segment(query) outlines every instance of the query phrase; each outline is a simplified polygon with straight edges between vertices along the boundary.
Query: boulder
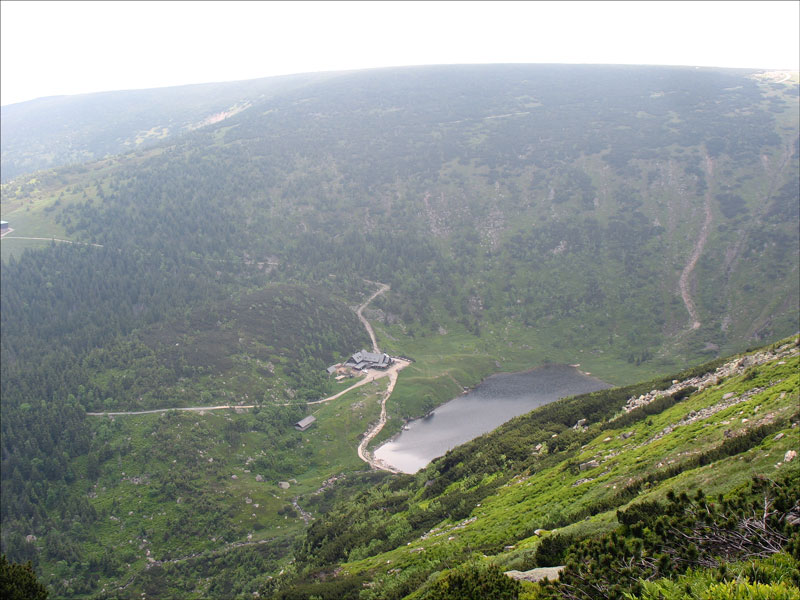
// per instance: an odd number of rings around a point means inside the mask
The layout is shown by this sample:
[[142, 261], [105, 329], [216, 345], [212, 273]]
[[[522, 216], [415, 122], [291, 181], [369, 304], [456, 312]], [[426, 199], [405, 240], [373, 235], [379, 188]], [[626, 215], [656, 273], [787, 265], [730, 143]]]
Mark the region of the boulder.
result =
[[522, 580], [530, 582], [536, 582], [544, 580], [557, 580], [561, 571], [565, 566], [558, 566], [556, 567], [547, 567], [537, 568], [526, 571], [521, 571], [515, 570], [504, 572], [507, 576], [517, 580]]

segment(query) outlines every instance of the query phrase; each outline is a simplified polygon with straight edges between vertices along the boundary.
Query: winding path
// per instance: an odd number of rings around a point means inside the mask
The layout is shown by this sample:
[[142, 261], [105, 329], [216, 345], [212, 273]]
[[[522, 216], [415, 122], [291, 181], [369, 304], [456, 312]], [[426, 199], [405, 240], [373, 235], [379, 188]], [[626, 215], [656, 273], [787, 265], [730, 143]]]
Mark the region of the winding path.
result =
[[713, 218], [711, 196], [711, 179], [713, 176], [713, 160], [707, 155], [705, 165], [709, 183], [706, 190], [704, 203], [705, 219], [692, 253], [688, 262], [682, 271], [679, 282], [680, 293], [687, 310], [692, 320], [692, 330], [700, 329], [701, 324], [696, 306], [690, 292], [691, 277], [695, 267], [701, 255], [707, 240]]
[[16, 236], [6, 237], [7, 234], [12, 232], [15, 230], [11, 229], [1, 236], [2, 239], [13, 240], [15, 239], [24, 240], [51, 241], [56, 242], [89, 246], [92, 246], [102, 248], [104, 245], [93, 243], [62, 239], [53, 237], [34, 237]]
[[217, 406], [183, 407], [157, 409], [138, 411], [112, 412], [87, 412], [86, 416], [114, 416], [137, 415], [163, 413], [173, 411], [185, 411], [198, 412], [229, 409], [252, 409], [255, 405], [240, 406], [236, 405], [220, 405]]
[[[110, 412], [87, 412], [86, 416], [117, 416], [134, 415], [155, 414], [173, 411], [184, 411], [199, 412], [234, 409], [252, 409], [259, 405], [239, 405], [229, 404], [227, 405], [186, 407], [154, 409], [138, 411]], [[391, 377], [398, 371], [410, 363], [400, 360], [396, 360], [394, 365], [385, 370], [371, 370], [355, 384], [331, 396], [319, 400], [306, 402], [307, 405], [316, 405], [326, 403], [336, 399], [356, 388], [360, 387], [377, 379], [388, 376]], [[299, 403], [282, 403], [277, 406], [293, 406]]]
[[374, 331], [367, 319], [362, 314], [364, 309], [378, 296], [384, 293], [390, 289], [390, 285], [366, 280], [368, 283], [372, 283], [379, 286], [379, 289], [374, 293], [362, 304], [356, 309], [356, 314], [365, 327], [370, 337], [372, 344], [373, 352], [378, 353], [380, 352]]
[[409, 362], [399, 359], [395, 359], [396, 368], [393, 368], [389, 373], [390, 382], [387, 388], [383, 395], [381, 402], [381, 412], [378, 422], [365, 433], [358, 447], [358, 457], [375, 469], [389, 471], [393, 473], [399, 473], [400, 471], [390, 466], [383, 461], [374, 457], [367, 449], [369, 444], [385, 426], [387, 419], [386, 403], [391, 395], [397, 380], [399, 370], [408, 366]]
[[[373, 376], [370, 380], [374, 380], [384, 374], [388, 375], [389, 383], [381, 401], [381, 411], [378, 422], [373, 425], [364, 435], [358, 447], [358, 456], [372, 468], [398, 473], [399, 471], [380, 460], [375, 458], [367, 448], [370, 442], [378, 435], [385, 425], [387, 420], [386, 404], [394, 389], [398, 376], [398, 372], [410, 364], [410, 362], [402, 359], [394, 359], [394, 364], [384, 372], [372, 370]], [[369, 297], [355, 312], [369, 333], [373, 347], [373, 352], [378, 353], [380, 352], [373, 329], [368, 321], [362, 314], [367, 305], [379, 295], [390, 289], [390, 285], [364, 280], [379, 286], [378, 290]], [[366, 383], [362, 380], [361, 384]]]

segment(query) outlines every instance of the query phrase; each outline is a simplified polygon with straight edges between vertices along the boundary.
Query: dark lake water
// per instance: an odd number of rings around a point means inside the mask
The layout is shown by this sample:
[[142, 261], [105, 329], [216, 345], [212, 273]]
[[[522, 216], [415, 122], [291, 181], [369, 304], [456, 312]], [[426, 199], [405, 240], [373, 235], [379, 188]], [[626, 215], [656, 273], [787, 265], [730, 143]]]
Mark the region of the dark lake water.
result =
[[380, 446], [375, 452], [375, 456], [403, 472], [414, 473], [452, 448], [490, 431], [516, 416], [526, 413], [537, 407], [561, 398], [611, 387], [605, 382], [582, 373], [575, 368], [565, 365], [549, 365], [520, 373], [492, 375], [467, 394], [458, 397], [437, 408], [430, 416], [412, 422], [394, 439]]

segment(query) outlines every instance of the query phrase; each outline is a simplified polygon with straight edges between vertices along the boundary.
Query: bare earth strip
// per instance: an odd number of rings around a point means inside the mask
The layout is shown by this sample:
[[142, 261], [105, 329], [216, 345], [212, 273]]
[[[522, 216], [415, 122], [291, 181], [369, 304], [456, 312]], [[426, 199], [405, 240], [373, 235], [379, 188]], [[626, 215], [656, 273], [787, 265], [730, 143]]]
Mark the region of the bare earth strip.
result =
[[314, 519], [313, 515], [305, 510], [299, 506], [298, 501], [298, 497], [292, 498], [292, 504], [297, 512], [298, 512], [306, 525], [307, 525]]
[[63, 243], [83, 245], [86, 245], [103, 248], [103, 245], [93, 243], [81, 242], [51, 237], [32, 237], [16, 236], [5, 238], [6, 234], [10, 233], [14, 230], [12, 229], [5, 234], [3, 234], [2, 238], [9, 240], [17, 239], [24, 240], [30, 240], [51, 241]]
[[186, 411], [199, 412], [237, 408], [244, 409], [253, 408], [253, 405], [247, 406], [225, 405], [221, 405], [219, 406], [185, 407], [179, 408], [172, 408], [158, 409], [139, 411], [117, 412], [87, 412], [86, 416], [116, 416], [133, 415], [154, 414], [175, 411]]
[[390, 379], [389, 384], [383, 396], [381, 403], [381, 412], [378, 422], [366, 432], [361, 442], [358, 447], [358, 454], [361, 459], [366, 462], [374, 469], [384, 470], [396, 473], [400, 472], [387, 464], [383, 461], [374, 457], [367, 449], [368, 445], [383, 428], [386, 422], [387, 418], [386, 404], [393, 390], [396, 383], [399, 370], [408, 366], [409, 362], [396, 358], [395, 363], [391, 369], [387, 371]]
[[381, 287], [374, 293], [362, 304], [357, 308], [356, 313], [358, 317], [365, 327], [370, 337], [373, 348], [373, 352], [378, 353], [380, 352], [373, 329], [362, 313], [368, 304], [378, 296], [390, 289], [389, 285], [377, 282], [373, 282], [366, 280], [370, 283], [373, 283]]
[[713, 175], [713, 162], [711, 158], [706, 156], [706, 170], [709, 180], [709, 185], [706, 190], [704, 206], [705, 212], [705, 219], [691, 256], [683, 270], [679, 282], [679, 286], [682, 298], [688, 312], [692, 320], [692, 330], [700, 329], [701, 324], [695, 303], [690, 294], [690, 282], [692, 274], [706, 243], [713, 217], [711, 205], [711, 190], [710, 181]]

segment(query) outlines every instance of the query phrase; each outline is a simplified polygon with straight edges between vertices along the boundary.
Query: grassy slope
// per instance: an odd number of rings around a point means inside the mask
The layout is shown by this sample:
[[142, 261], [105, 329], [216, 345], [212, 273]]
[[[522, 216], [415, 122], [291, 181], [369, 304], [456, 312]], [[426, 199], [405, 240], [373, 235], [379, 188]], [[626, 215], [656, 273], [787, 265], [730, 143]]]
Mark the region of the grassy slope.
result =
[[[101, 181], [112, 173], [119, 160], [112, 158], [66, 169], [43, 171], [2, 184], [2, 219], [9, 222], [14, 231], [3, 237], [0, 243], [0, 255], [5, 263], [12, 255], [17, 257], [26, 249], [47, 247], [48, 241], [15, 239], [22, 237], [36, 237], [55, 238], [80, 241], [79, 236], [68, 235], [63, 225], [56, 221], [57, 210], [70, 205], [89, 200], [93, 202], [99, 200], [96, 186], [85, 185], [87, 181]], [[157, 149], [135, 156], [129, 155], [126, 159], [137, 165], [146, 157], [156, 155], [162, 151]]]
[[[261, 544], [282, 549], [274, 564], [275, 572], [291, 558], [285, 548], [304, 528], [302, 517], [294, 511], [285, 511], [296, 497], [310, 497], [330, 476], [362, 469], [363, 464], [354, 451], [369, 423], [377, 419], [381, 396], [387, 382], [377, 382], [312, 410], [318, 421], [306, 432], [297, 432], [285, 422], [277, 433], [259, 431], [252, 412], [219, 411], [202, 414], [175, 413], [91, 419], [96, 447], [107, 447], [106, 460], [100, 462], [98, 480], [87, 479], [86, 458], [75, 461], [74, 468], [81, 475], [72, 487], [71, 493], [87, 494], [100, 519], [90, 535], [93, 540], [79, 546], [84, 559], [109, 553], [120, 560], [116, 575], [102, 575], [97, 586], [112, 590], [128, 582], [127, 594], [141, 588], [144, 570], [152, 561], [178, 564], [225, 552], [243, 544]], [[59, 563], [43, 560], [40, 568], [46, 582], [59, 593], [65, 591], [59, 584]], [[290, 488], [281, 489], [275, 476], [256, 481], [268, 463], [283, 471], [283, 480], [292, 480]], [[196, 587], [180, 587], [180, 596], [203, 597], [208, 582], [195, 581]], [[212, 569], [206, 572], [210, 579], [219, 574]], [[259, 581], [249, 582], [255, 590]]]
[[[595, 425], [596, 435], [577, 455], [536, 472], [520, 474], [474, 508], [468, 518], [456, 523], [445, 521], [420, 538], [389, 552], [345, 565], [345, 570], [352, 573], [370, 572], [379, 585], [391, 585], [385, 574], [389, 569], [416, 570], [427, 562], [429, 570], [437, 565], [453, 564], [480, 550], [509, 568], [531, 568], [526, 559], [536, 547], [539, 538], [530, 534], [533, 530], [572, 514], [581, 514], [580, 519], [561, 527], [562, 531], [582, 534], [604, 530], [616, 525], [615, 506], [584, 521], [581, 510], [611, 497], [635, 477], [644, 477], [720, 445], [730, 435], [735, 436], [759, 424], [778, 421], [793, 415], [796, 422], [800, 383], [800, 365], [796, 348], [791, 357], [756, 368], [752, 377], [746, 373], [733, 377], [692, 396], [661, 413], [622, 429], [614, 428], [612, 423]], [[696, 466], [668, 479], [644, 487], [635, 501], [663, 498], [667, 490], [694, 490], [701, 488], [708, 493], [723, 492], [746, 481], [753, 475], [769, 475], [779, 469], [796, 468], [791, 463], [781, 464], [784, 454], [798, 445], [798, 429], [785, 421], [783, 425], [748, 450], [703, 466]], [[727, 393], [738, 397], [757, 388], [764, 388], [745, 401], [720, 411], [705, 419], [677, 428], [657, 441], [647, 442], [669, 425], [675, 425], [687, 415], [718, 404]], [[593, 459], [599, 460], [601, 466], [579, 472], [574, 466]], [[419, 482], [431, 476], [435, 465], [419, 477]], [[633, 432], [633, 436], [624, 440], [619, 436], [624, 431]], [[418, 507], [431, 502], [417, 497]], [[509, 551], [502, 550], [507, 544], [515, 547]]]

